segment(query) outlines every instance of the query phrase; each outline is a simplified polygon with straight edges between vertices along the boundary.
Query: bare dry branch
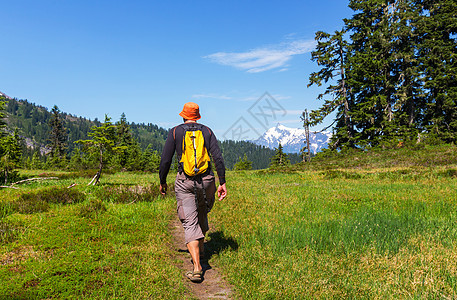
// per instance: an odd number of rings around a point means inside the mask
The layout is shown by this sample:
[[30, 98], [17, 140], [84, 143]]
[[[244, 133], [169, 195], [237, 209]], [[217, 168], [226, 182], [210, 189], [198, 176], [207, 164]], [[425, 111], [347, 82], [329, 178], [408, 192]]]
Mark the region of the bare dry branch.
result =
[[91, 185], [93, 182], [95, 183], [92, 185], [95, 185], [96, 184], [96, 180], [95, 182], [93, 181], [95, 180], [98, 174], [98, 172], [87, 185], [89, 185], [87, 186]]
[[37, 178], [31, 178], [19, 181], [11, 184], [10, 186], [13, 186], [17, 184], [21, 184], [27, 182], [41, 180], [57, 180], [60, 178], [56, 177], [47, 177], [45, 178], [39, 177]]

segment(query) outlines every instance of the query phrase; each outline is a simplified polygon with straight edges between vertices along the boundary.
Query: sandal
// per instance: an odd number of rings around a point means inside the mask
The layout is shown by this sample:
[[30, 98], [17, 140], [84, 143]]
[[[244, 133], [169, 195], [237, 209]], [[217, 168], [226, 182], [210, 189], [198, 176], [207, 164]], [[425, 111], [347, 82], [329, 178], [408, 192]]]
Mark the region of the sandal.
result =
[[203, 278], [203, 272], [201, 271], [192, 272], [194, 271], [189, 271], [186, 273], [186, 277], [189, 278], [190, 281], [198, 283], [202, 282]]

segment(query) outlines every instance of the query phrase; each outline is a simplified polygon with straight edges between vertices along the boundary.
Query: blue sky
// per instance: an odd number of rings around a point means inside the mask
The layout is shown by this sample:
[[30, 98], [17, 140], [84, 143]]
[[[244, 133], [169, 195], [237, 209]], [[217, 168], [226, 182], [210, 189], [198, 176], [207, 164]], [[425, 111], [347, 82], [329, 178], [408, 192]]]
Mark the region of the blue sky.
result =
[[[253, 138], [279, 122], [289, 127], [301, 128], [300, 112], [306, 108], [315, 109], [321, 104], [316, 99], [319, 89], [306, 87], [309, 74], [319, 68], [310, 59], [315, 31], [334, 32], [342, 27], [343, 19], [353, 15], [344, 0], [297, 1], [85, 1], [77, 0], [6, 1], [0, 0], [2, 14], [0, 60], [0, 92], [50, 108], [56, 104], [62, 111], [85, 117], [103, 119], [106, 112], [115, 122], [124, 111], [129, 122], [150, 123], [169, 128], [182, 121], [178, 114], [186, 101], [199, 103], [202, 116], [200, 122], [212, 127], [219, 139]], [[238, 138], [233, 133], [237, 130], [243, 132]]]

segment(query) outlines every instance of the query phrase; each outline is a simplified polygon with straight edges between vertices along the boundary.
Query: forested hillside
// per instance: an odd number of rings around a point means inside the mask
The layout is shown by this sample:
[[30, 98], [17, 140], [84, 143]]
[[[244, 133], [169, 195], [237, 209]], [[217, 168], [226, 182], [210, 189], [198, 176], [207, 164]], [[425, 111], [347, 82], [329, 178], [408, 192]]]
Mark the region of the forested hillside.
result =
[[[270, 164], [270, 160], [275, 154], [276, 150], [271, 149], [264, 146], [257, 145], [250, 142], [242, 141], [235, 141], [229, 140], [220, 142], [220, 147], [223, 153], [224, 158], [227, 168], [233, 169], [235, 163], [239, 161], [246, 154], [248, 160], [252, 162], [252, 169], [260, 169], [267, 168]], [[293, 164], [301, 161], [302, 159], [299, 154], [288, 154], [291, 163]]]
[[[15, 128], [19, 128], [22, 134], [28, 141], [28, 146], [45, 147], [49, 142], [49, 134], [51, 129], [49, 123], [52, 114], [47, 108], [31, 103], [26, 100], [8, 99], [3, 99], [7, 101], [7, 122], [10, 129]], [[100, 126], [101, 122], [97, 119], [93, 120], [75, 116], [64, 112], [60, 113], [64, 126], [67, 130], [68, 136], [68, 152], [71, 152], [75, 147], [74, 142], [81, 139], [87, 139], [92, 126]], [[153, 150], [161, 151], [167, 135], [167, 130], [152, 124], [142, 124], [128, 123], [133, 135], [138, 141], [144, 151], [150, 144]]]
[[[96, 166], [96, 159], [84, 151], [82, 144], [74, 142], [88, 140], [94, 128], [104, 126], [105, 122], [78, 117], [61, 111], [55, 106], [50, 112], [47, 108], [29, 102], [29, 101], [0, 96], [0, 101], [5, 101], [5, 118], [7, 125], [7, 131], [11, 134], [16, 128], [23, 144], [21, 153], [23, 166], [38, 167], [66, 167], [65, 160], [69, 163], [71, 168], [90, 168]], [[162, 150], [167, 136], [168, 130], [153, 124], [139, 124], [128, 122], [126, 117], [123, 113], [118, 121], [112, 122], [110, 118], [108, 122], [117, 128], [117, 139], [123, 149], [121, 154], [110, 153], [107, 157], [108, 165], [127, 170], [158, 170], [158, 158]], [[246, 154], [252, 165], [253, 169], [267, 168], [270, 164], [270, 158], [275, 154], [274, 150], [243, 141], [221, 141], [220, 146], [228, 169], [232, 169], [237, 162]], [[290, 162], [295, 163], [302, 159], [296, 154], [290, 154]], [[49, 163], [57, 155], [60, 163]], [[53, 124], [58, 127], [53, 129]], [[149, 168], [144, 166], [149, 164]]]

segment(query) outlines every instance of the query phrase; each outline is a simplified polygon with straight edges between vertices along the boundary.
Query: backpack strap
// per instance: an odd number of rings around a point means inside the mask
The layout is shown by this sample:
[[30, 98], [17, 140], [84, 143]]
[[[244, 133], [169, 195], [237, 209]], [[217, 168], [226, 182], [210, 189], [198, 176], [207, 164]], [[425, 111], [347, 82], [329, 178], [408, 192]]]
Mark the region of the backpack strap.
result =
[[[173, 128], [173, 139], [176, 140], [176, 128], [180, 125], [176, 126]], [[189, 128], [189, 125], [188, 127], [185, 123], [184, 125], [182, 125], [185, 131]]]

